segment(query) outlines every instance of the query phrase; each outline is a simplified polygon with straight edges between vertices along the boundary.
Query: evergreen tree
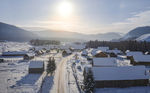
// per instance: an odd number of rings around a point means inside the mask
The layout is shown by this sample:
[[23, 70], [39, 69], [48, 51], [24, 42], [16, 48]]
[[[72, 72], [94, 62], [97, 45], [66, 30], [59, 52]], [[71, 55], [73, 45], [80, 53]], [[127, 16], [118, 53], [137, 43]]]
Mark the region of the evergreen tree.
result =
[[83, 80], [84, 85], [84, 89], [85, 93], [93, 93], [94, 89], [94, 81], [93, 74], [90, 68], [87, 73], [85, 71], [84, 74], [84, 82]]
[[49, 74], [50, 73], [52, 75], [56, 68], [55, 60], [53, 56], [53, 58], [51, 57], [50, 56], [47, 66], [47, 73]]

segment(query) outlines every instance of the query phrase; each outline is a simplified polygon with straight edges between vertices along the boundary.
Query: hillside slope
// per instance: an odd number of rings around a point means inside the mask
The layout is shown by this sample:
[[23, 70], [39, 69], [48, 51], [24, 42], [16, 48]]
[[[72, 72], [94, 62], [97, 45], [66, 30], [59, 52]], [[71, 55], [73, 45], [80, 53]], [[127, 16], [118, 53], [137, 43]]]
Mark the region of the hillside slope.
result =
[[28, 41], [37, 37], [36, 35], [31, 32], [25, 30], [15, 26], [8, 24], [0, 22], [0, 40], [16, 41]]

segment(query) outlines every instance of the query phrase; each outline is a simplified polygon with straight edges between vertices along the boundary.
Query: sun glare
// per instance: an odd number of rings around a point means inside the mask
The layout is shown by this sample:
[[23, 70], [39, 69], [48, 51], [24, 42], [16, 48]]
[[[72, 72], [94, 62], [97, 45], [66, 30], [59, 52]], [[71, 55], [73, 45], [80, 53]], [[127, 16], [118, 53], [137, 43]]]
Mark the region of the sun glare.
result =
[[73, 7], [71, 3], [66, 1], [61, 3], [60, 3], [58, 7], [58, 13], [62, 16], [67, 17], [68, 16], [72, 13], [73, 9]]

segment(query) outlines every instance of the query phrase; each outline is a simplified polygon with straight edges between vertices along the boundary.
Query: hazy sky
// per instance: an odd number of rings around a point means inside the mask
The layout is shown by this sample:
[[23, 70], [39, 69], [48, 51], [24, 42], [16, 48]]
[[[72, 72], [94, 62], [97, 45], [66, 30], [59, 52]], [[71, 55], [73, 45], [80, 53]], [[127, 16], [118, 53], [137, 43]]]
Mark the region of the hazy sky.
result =
[[114, 32], [112, 31], [117, 32], [125, 33], [134, 28], [138, 26], [143, 26], [150, 25], [150, 0], [0, 0], [0, 21], [3, 22], [12, 24], [23, 27], [40, 27], [52, 29], [63, 30], [71, 31], [89, 34], [90, 33], [97, 33]]

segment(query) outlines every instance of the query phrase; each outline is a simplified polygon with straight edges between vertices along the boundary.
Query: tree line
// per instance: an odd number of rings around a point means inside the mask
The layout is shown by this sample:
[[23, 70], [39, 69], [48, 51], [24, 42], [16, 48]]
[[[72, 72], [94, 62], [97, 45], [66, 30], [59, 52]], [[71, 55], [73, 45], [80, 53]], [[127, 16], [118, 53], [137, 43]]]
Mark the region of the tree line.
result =
[[60, 41], [56, 40], [45, 40], [33, 39], [34, 40], [30, 40], [30, 44], [33, 45], [37, 46], [44, 45], [60, 45]]
[[139, 41], [122, 41], [118, 42], [106, 41], [100, 41], [96, 40], [94, 41], [90, 41], [86, 43], [86, 47], [89, 48], [96, 48], [100, 46], [106, 46], [110, 48], [111, 49], [115, 49], [116, 48], [123, 51], [124, 52], [127, 50], [133, 51], [137, 51], [148, 52], [146, 51], [150, 52], [150, 42], [143, 41], [137, 42]]

